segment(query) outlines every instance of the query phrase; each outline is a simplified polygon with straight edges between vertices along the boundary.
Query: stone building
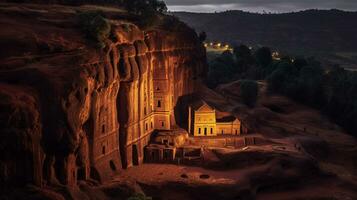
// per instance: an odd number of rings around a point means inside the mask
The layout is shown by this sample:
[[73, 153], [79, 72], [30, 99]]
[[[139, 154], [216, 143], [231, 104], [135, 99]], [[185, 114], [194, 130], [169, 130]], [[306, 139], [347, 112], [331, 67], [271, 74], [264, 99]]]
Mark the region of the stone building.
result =
[[151, 139], [150, 144], [145, 147], [145, 161], [149, 163], [160, 163], [183, 164], [189, 164], [187, 165], [196, 164], [202, 162], [202, 147], [193, 146], [187, 146], [186, 143], [189, 137], [187, 131], [182, 129], [174, 129], [176, 130], [161, 131], [157, 131], [153, 134]]
[[239, 119], [233, 116], [228, 116], [220, 118], [217, 118], [216, 110], [203, 101], [199, 101], [189, 106], [188, 132], [194, 136], [200, 136], [198, 137], [207, 136], [230, 135], [241, 135], [241, 123]]

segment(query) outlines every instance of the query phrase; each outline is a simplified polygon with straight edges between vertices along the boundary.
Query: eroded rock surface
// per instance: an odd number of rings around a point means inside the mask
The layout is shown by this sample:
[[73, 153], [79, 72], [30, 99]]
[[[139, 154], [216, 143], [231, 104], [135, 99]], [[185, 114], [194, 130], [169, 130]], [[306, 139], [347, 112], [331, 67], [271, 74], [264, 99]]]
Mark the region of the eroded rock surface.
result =
[[160, 26], [147, 30], [142, 30], [135, 25], [118, 17], [110, 18], [112, 37], [106, 41], [105, 49], [98, 49], [86, 39], [78, 26], [76, 10], [82, 7], [27, 5], [23, 4], [0, 4], [0, 26], [5, 28], [0, 30], [0, 129], [1, 145], [0, 180], [2, 185], [9, 184], [21, 185], [31, 183], [41, 187], [45, 185], [77, 185], [78, 180], [95, 179], [99, 181], [107, 180], [123, 168], [139, 164], [143, 161], [143, 149], [149, 140], [150, 135], [154, 129], [170, 129], [176, 127], [174, 108], [179, 97], [191, 94], [194, 90], [193, 80], [201, 77], [205, 71], [205, 52], [194, 31], [183, 25], [174, 31]]

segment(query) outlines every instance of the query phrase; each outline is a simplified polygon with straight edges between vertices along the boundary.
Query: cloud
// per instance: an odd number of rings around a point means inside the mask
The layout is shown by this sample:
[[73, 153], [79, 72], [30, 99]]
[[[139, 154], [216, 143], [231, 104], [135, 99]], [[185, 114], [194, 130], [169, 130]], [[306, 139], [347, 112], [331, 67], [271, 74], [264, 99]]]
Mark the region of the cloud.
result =
[[264, 10], [268, 12], [286, 12], [309, 9], [333, 9], [333, 8], [345, 10], [357, 10], [357, 0], [165, 0], [170, 10], [175, 11], [179, 11], [206, 12], [223, 11], [228, 10], [244, 10], [256, 12], [261, 12]]

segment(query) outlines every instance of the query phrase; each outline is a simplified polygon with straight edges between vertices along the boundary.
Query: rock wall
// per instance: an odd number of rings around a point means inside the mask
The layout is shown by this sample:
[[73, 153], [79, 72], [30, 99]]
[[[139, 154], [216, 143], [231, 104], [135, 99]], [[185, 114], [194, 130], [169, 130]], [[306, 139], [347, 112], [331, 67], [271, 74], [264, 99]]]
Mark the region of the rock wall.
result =
[[193, 30], [183, 26], [179, 31], [172, 31], [158, 27], [149, 31], [143, 31], [133, 24], [116, 19], [111, 20], [113, 37], [106, 42], [106, 48], [99, 50], [90, 45], [78, 28], [68, 6], [62, 14], [58, 9], [45, 12], [34, 9], [9, 9], [0, 14], [0, 26], [9, 28], [0, 32], [0, 109], [0, 130], [1, 136], [0, 185], [33, 183], [39, 186], [60, 184], [73, 185], [77, 184], [77, 180], [86, 180], [92, 178], [103, 181], [118, 173], [121, 169], [142, 163], [144, 155], [143, 151], [154, 129], [175, 129], [177, 116], [174, 112], [174, 108], [179, 98], [194, 91], [193, 81], [205, 73], [205, 52]]

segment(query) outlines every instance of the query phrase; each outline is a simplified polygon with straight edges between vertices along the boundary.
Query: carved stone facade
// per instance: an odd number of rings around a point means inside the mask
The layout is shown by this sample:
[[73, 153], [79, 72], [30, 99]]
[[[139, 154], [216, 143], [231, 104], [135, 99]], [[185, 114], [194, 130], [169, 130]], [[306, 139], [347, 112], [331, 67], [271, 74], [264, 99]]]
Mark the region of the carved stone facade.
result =
[[202, 137], [207, 136], [230, 135], [241, 135], [241, 124], [240, 120], [233, 116], [228, 116], [216, 119], [216, 110], [203, 101], [198, 101], [193, 104], [192, 107], [189, 107], [189, 132], [194, 136]]
[[[1, 13], [2, 19], [9, 21], [2, 33], [3, 40], [25, 45], [12, 45], [8, 43], [1, 46], [0, 53], [3, 57], [0, 61], [0, 84], [1, 92], [0, 107], [6, 107], [6, 112], [0, 112], [0, 119], [14, 119], [0, 121], [3, 142], [7, 150], [3, 149], [0, 164], [0, 184], [22, 184], [33, 183], [39, 186], [46, 184], [55, 184], [76, 185], [78, 180], [87, 180], [91, 177], [100, 181], [104, 181], [116, 174], [121, 169], [142, 163], [144, 158], [144, 148], [148, 143], [154, 130], [168, 130], [174, 128], [180, 115], [175, 115], [174, 109], [179, 97], [191, 94], [194, 90], [193, 82], [204, 75], [206, 66], [205, 57], [205, 50], [193, 30], [181, 23], [174, 29], [158, 27], [150, 31], [144, 31], [126, 20], [110, 19], [111, 27], [111, 37], [106, 40], [104, 49], [98, 49], [84, 35], [78, 27], [76, 19], [77, 8], [66, 7], [70, 12], [62, 13], [62, 9], [56, 10], [57, 14], [53, 16], [52, 9], [48, 12], [37, 12], [51, 8], [51, 6], [39, 9], [23, 9], [24, 14], [14, 16], [12, 10]], [[20, 152], [25, 152], [27, 156], [17, 156]], [[18, 101], [20, 97], [28, 101], [24, 102]], [[23, 182], [13, 181], [22, 178]], [[36, 14], [30, 14], [26, 12], [36, 12]], [[29, 62], [28, 58], [36, 58]], [[49, 19], [43, 22], [39, 19]]]

